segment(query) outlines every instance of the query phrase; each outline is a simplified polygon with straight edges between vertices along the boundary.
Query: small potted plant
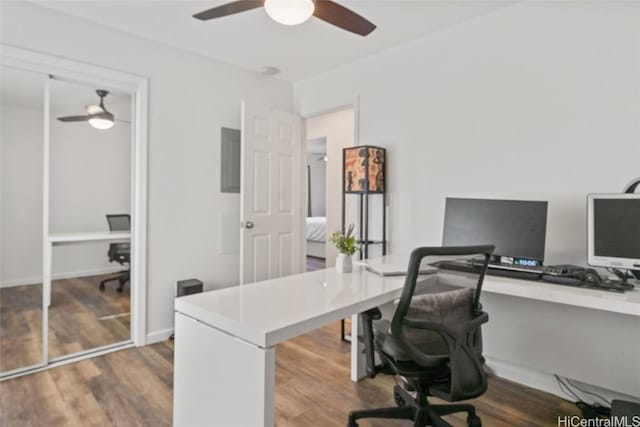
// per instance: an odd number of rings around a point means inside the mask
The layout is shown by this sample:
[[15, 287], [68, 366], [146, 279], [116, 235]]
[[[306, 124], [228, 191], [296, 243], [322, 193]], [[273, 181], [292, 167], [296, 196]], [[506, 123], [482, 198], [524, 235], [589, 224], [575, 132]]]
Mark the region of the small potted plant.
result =
[[352, 271], [352, 256], [357, 250], [356, 240], [354, 234], [354, 226], [352, 223], [345, 234], [339, 231], [335, 231], [330, 237], [330, 240], [340, 252], [336, 260], [336, 270], [341, 273], [348, 273]]

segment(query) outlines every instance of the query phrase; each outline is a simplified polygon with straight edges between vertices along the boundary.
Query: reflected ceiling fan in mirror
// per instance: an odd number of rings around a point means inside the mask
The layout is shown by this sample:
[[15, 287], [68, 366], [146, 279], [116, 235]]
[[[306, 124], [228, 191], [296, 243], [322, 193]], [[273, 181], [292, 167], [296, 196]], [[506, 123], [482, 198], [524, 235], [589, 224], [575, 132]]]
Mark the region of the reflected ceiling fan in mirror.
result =
[[301, 24], [313, 16], [340, 28], [362, 36], [366, 36], [376, 29], [376, 25], [349, 9], [331, 0], [239, 0], [215, 7], [193, 15], [194, 18], [201, 20], [209, 20], [243, 12], [257, 8], [264, 7], [268, 15], [277, 22], [286, 25], [296, 25]]
[[100, 130], [110, 129], [114, 124], [114, 115], [105, 108], [104, 103], [104, 99], [110, 92], [106, 90], [99, 89], [95, 91], [100, 98], [99, 105], [90, 105], [85, 107], [87, 114], [85, 115], [58, 117], [58, 120], [62, 122], [82, 122], [86, 121], [93, 127]]

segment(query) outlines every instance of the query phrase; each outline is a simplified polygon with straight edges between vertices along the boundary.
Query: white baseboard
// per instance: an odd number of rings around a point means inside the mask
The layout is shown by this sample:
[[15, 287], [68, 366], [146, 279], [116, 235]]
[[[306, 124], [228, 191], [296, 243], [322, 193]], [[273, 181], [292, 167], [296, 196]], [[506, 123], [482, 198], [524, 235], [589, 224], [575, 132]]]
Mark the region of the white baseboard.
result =
[[[75, 271], [54, 273], [51, 278], [54, 280], [58, 280], [74, 278], [86, 277], [105, 274], [113, 274], [125, 270], [127, 267], [119, 266], [112, 267], [107, 267], [92, 269], [79, 270]], [[36, 285], [42, 283], [42, 276], [35, 276], [37, 277], [32, 277], [13, 279], [2, 281], [0, 283], [0, 288], [4, 288], [28, 285]]]
[[[499, 377], [524, 385], [528, 387], [546, 392], [571, 401], [576, 401], [575, 397], [569, 395], [562, 390], [558, 384], [553, 374], [532, 369], [489, 357], [486, 357], [486, 364], [490, 372]], [[572, 383], [589, 392], [598, 394], [610, 401], [614, 399], [619, 399], [640, 402], [640, 398], [630, 396], [571, 379]], [[572, 390], [584, 401], [590, 403], [597, 402], [603, 405], [603, 402], [593, 396], [583, 393], [573, 387]]]
[[163, 341], [168, 340], [170, 336], [174, 333], [174, 328], [165, 329], [148, 333], [146, 337], [146, 345], [148, 345]]

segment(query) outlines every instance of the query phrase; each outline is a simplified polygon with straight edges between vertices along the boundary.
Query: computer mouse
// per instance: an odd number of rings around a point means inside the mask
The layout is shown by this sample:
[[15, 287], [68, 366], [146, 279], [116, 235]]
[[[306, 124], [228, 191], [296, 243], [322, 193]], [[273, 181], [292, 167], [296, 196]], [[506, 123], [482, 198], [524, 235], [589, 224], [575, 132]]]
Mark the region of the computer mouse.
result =
[[587, 269], [584, 274], [582, 281], [583, 281], [584, 285], [591, 286], [595, 285], [596, 286], [600, 285], [602, 281], [602, 280], [599, 274], [595, 270], [591, 269]]

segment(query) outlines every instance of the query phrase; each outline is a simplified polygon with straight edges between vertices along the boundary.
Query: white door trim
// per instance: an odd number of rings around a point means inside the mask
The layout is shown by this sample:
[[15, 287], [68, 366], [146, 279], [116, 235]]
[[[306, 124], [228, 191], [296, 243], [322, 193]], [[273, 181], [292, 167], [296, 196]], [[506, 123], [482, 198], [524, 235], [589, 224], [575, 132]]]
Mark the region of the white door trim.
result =
[[[345, 110], [352, 109], [354, 114], [354, 146], [360, 145], [359, 137], [360, 121], [360, 96], [358, 94], [351, 103], [345, 104], [316, 111], [303, 115], [300, 113], [303, 121], [302, 126], [302, 147], [303, 153], [301, 165], [303, 172], [302, 176], [306, 176], [306, 164], [307, 142], [307, 126], [306, 121], [311, 118]], [[302, 191], [302, 198], [303, 208], [301, 212], [305, 212], [301, 219], [301, 224], [303, 232], [301, 237], [302, 259], [302, 271], [306, 271], [306, 255], [307, 251], [306, 232], [306, 206], [308, 186], [305, 180], [305, 185]], [[326, 239], [325, 246], [331, 243]], [[329, 197], [328, 190], [325, 197]], [[327, 230], [327, 236], [331, 231]], [[326, 200], [324, 205], [327, 205]]]
[[[147, 77], [97, 66], [3, 44], [0, 44], [0, 61], [2, 65], [56, 76], [60, 78], [92, 84], [131, 95], [134, 109], [134, 115], [132, 123], [132, 166], [131, 219], [132, 223], [131, 246], [131, 287], [132, 299], [131, 338], [136, 346], [145, 346], [146, 339], [147, 243], [147, 161], [148, 97], [149, 85]], [[47, 208], [43, 219], [46, 231], [49, 221]], [[47, 188], [49, 176], [44, 174], [44, 188]], [[47, 239], [42, 243], [47, 246]]]

